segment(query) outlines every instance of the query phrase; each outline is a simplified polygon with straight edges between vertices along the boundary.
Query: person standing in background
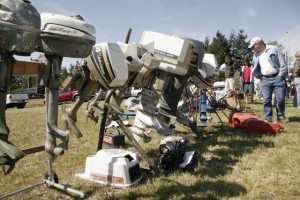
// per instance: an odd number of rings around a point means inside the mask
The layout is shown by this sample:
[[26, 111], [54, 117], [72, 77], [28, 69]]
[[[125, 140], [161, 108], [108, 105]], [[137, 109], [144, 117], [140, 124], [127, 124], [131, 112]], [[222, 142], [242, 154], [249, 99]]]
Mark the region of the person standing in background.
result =
[[229, 90], [234, 90], [234, 85], [233, 87], [234, 79], [234, 63], [230, 55], [226, 55], [225, 60], [225, 91], [227, 94]]
[[255, 52], [253, 56], [253, 70], [252, 75], [258, 78], [262, 77], [262, 85], [263, 103], [264, 117], [267, 122], [272, 122], [273, 111], [272, 104], [272, 97], [273, 91], [276, 97], [276, 101], [277, 121], [283, 121], [288, 122], [285, 116], [285, 108], [286, 86], [286, 81], [287, 67], [285, 63], [284, 57], [277, 47], [272, 45], [266, 45], [263, 40], [259, 37], [252, 38], [248, 47], [254, 50]]
[[263, 99], [262, 95], [261, 84], [261, 78], [258, 78], [254, 77], [254, 81], [255, 95], [255, 99]]
[[242, 88], [244, 92], [245, 96], [246, 104], [253, 103], [254, 85], [254, 77], [252, 76], [252, 72], [253, 68], [248, 58], [245, 58], [244, 63], [243, 67], [242, 65], [241, 76]]
[[293, 72], [294, 82], [296, 90], [294, 95], [295, 101], [295, 105], [296, 103], [295, 108], [296, 106], [299, 110], [300, 108], [300, 51], [297, 51], [295, 55], [296, 60], [294, 64]]

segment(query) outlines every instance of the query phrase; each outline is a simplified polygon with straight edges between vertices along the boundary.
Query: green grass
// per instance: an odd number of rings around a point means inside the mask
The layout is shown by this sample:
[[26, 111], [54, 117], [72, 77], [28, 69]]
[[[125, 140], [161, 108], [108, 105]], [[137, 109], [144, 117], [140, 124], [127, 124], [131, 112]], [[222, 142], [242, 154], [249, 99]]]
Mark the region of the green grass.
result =
[[[76, 173], [83, 173], [85, 169], [85, 160], [88, 155], [94, 155], [96, 152], [100, 125], [87, 121], [84, 113], [85, 105], [82, 106], [78, 114], [78, 126], [84, 135], [84, 138], [77, 139], [74, 135], [70, 136], [69, 150], [64, 155], [57, 158], [54, 163], [54, 168], [59, 178], [60, 183], [86, 193], [87, 199], [106, 199], [110, 200], [119, 199], [157, 199], [161, 200], [170, 199], [250, 199], [298, 199], [300, 195], [300, 164], [300, 148], [299, 125], [300, 117], [299, 110], [292, 107], [291, 100], [287, 100], [286, 115], [290, 119], [290, 123], [281, 123], [284, 127], [284, 131], [275, 136], [250, 134], [242, 130], [234, 130], [228, 125], [224, 115], [220, 114], [226, 123], [220, 128], [212, 127], [200, 128], [200, 130], [213, 135], [210, 139], [203, 141], [196, 138], [189, 128], [178, 125], [175, 133], [188, 136], [191, 140], [191, 149], [199, 152], [199, 161], [192, 172], [177, 171], [156, 177], [143, 170], [143, 179], [138, 185], [124, 189], [119, 189], [102, 185], [74, 177]], [[45, 130], [45, 111], [42, 101], [32, 101], [23, 109], [11, 108], [6, 111], [8, 125], [10, 129], [10, 140], [17, 146], [22, 149], [44, 144]], [[27, 186], [43, 181], [43, 175], [47, 170], [47, 155], [43, 152], [28, 155], [17, 163], [13, 172], [6, 176], [0, 174], [0, 196]], [[16, 195], [7, 199], [74, 199], [58, 190], [42, 185]], [[153, 161], [157, 161], [159, 143], [161, 137], [152, 133], [153, 141], [147, 144], [141, 143], [142, 147]], [[257, 114], [262, 115], [262, 109], [261, 100], [255, 104], [249, 106]], [[131, 150], [135, 150], [127, 139], [126, 147]], [[147, 164], [141, 160], [141, 167], [148, 168]], [[217, 121], [216, 115], [212, 115], [215, 121]], [[61, 126], [59, 116], [59, 126]]]

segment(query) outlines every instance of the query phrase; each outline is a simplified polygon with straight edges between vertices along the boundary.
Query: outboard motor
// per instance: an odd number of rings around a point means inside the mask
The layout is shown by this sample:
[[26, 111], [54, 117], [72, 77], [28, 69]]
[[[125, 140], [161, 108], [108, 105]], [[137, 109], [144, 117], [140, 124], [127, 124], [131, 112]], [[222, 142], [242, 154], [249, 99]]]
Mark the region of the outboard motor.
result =
[[[101, 43], [95, 45], [92, 50], [91, 54], [86, 59], [88, 68], [91, 72], [92, 76], [100, 83], [100, 87], [104, 90], [108, 90], [114, 88], [119, 88], [123, 86], [126, 82], [128, 78], [128, 66], [124, 55], [119, 45], [114, 43]], [[109, 103], [115, 111], [117, 111], [120, 115], [123, 111], [120, 106], [122, 101], [121, 94], [119, 90], [118, 93], [114, 92], [111, 95], [109, 99]]]
[[[60, 78], [61, 65], [63, 57], [84, 58], [90, 54], [92, 48], [95, 43], [95, 28], [91, 25], [85, 22], [81, 16], [73, 16], [71, 17], [63, 15], [51, 13], [41, 13], [41, 38], [39, 46], [39, 50], [46, 54], [40, 56], [39, 59], [43, 71], [40, 78], [40, 85], [45, 86], [47, 125], [47, 130], [45, 146], [45, 150], [51, 155], [61, 155], [68, 149], [69, 133], [70, 129], [78, 138], [82, 136], [79, 130], [72, 125], [77, 121], [76, 113], [77, 109], [71, 110], [67, 110], [63, 105], [63, 117], [64, 131], [57, 127], [58, 103], [58, 93]], [[96, 80], [94, 83], [90, 83], [90, 90], [84, 90], [85, 96], [92, 95], [96, 86]], [[77, 108], [80, 107], [86, 98], [80, 98], [76, 104]], [[57, 145], [57, 141], [58, 139], [62, 141], [61, 143]], [[81, 94], [83, 91], [79, 91]]]
[[8, 165], [9, 169], [7, 171], [3, 170], [6, 175], [14, 168], [16, 161], [24, 157], [25, 155], [21, 150], [16, 147], [10, 142], [8, 140], [9, 133], [10, 131], [6, 123], [5, 113], [6, 107], [6, 96], [10, 83], [15, 62], [13, 55], [29, 55], [36, 50], [39, 39], [41, 18], [40, 20], [40, 15], [35, 8], [31, 5], [29, 1], [23, 0], [1, 0], [0, 3], [0, 165]]
[[167, 88], [160, 97], [159, 103], [158, 114], [158, 122], [163, 122], [167, 124], [169, 123], [171, 118], [176, 118], [178, 122], [183, 124], [189, 126], [192, 130], [197, 136], [202, 137], [202, 134], [198, 131], [196, 123], [188, 119], [177, 113], [178, 104], [182, 96], [183, 92], [188, 80], [193, 76], [197, 75], [202, 68], [202, 63], [204, 52], [203, 43], [199, 41], [192, 39], [178, 36], [174, 36], [182, 39], [187, 42], [191, 43], [194, 46], [190, 62], [186, 66], [188, 70], [186, 74], [181, 76], [176, 74], [172, 76], [171, 80], [168, 85]]
[[161, 142], [159, 148], [160, 154], [159, 158], [159, 162], [158, 164], [161, 169], [166, 170], [175, 170], [179, 169], [184, 170], [188, 169], [196, 163], [197, 159], [197, 152], [193, 151], [189, 151], [189, 142], [186, 138], [169, 136], [170, 137], [165, 137]]
[[123, 53], [119, 45], [114, 43], [99, 43], [94, 46], [90, 54], [86, 59], [88, 67], [94, 77], [100, 82], [100, 87], [106, 90], [113, 88], [120, 87], [124, 85], [128, 78], [128, 67]]
[[[168, 126], [168, 121], [165, 122], [157, 119], [155, 115], [158, 102], [161, 95], [167, 88], [170, 82], [172, 76], [177, 75], [180, 77], [186, 75], [188, 71], [192, 53], [193, 48], [193, 44], [183, 39], [177, 37], [154, 32], [148, 31], [144, 31], [140, 43], [143, 45], [154, 46], [154, 55], [161, 61], [157, 69], [154, 71], [152, 81], [148, 88], [143, 88], [141, 100], [137, 111], [133, 126], [131, 129], [136, 135], [143, 136], [147, 133], [149, 133], [144, 130], [148, 128], [156, 130], [159, 133], [163, 135], [169, 135], [172, 130]], [[184, 87], [181, 84], [180, 87]], [[177, 93], [173, 95], [178, 95]], [[181, 94], [180, 92], [179, 98]]]

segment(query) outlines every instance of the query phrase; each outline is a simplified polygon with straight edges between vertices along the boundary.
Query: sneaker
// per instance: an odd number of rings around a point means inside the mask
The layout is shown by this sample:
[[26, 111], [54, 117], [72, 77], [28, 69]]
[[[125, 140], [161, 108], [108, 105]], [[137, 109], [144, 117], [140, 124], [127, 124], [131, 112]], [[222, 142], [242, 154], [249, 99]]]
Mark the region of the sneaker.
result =
[[288, 121], [290, 120], [282, 116], [280, 116], [276, 119], [279, 121], [281, 121], [286, 123], [290, 122]]
[[265, 119], [265, 121], [269, 122], [273, 122], [273, 120], [271, 119]]

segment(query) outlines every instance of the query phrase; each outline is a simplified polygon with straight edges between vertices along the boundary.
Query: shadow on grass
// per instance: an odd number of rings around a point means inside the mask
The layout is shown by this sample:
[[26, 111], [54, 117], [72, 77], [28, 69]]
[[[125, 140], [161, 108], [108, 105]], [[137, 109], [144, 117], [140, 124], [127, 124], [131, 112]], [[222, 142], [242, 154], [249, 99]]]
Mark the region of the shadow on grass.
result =
[[244, 154], [249, 154], [253, 152], [256, 148], [260, 147], [273, 148], [275, 144], [271, 141], [261, 141], [261, 135], [248, 133], [244, 130], [240, 129], [233, 129], [229, 126], [223, 126], [210, 138], [202, 143], [202, 145], [197, 142], [190, 147], [200, 153], [199, 154], [200, 158], [201, 169], [195, 172], [201, 176], [208, 176], [213, 178], [225, 175], [232, 170], [234, 166], [240, 159]]
[[300, 121], [300, 117], [292, 116], [293, 117], [288, 117], [289, 121], [292, 122], [299, 122]]
[[[190, 185], [179, 181], [176, 182], [167, 176], [165, 177], [160, 176], [159, 180], [152, 174], [148, 172], [143, 172], [143, 178], [140, 184], [145, 184], [154, 183], [155, 186], [149, 186], [149, 191], [132, 189], [108, 197], [105, 199], [131, 199], [131, 200], [144, 198], [155, 199], [170, 199], [177, 197], [180, 199], [220, 199], [236, 197], [247, 192], [245, 187], [235, 182], [232, 182], [216, 179], [231, 172], [236, 164], [244, 154], [249, 154], [257, 148], [260, 147], [273, 148], [274, 146], [273, 142], [269, 141], [262, 141], [259, 135], [251, 135], [239, 130], [233, 131], [231, 127], [227, 126], [224, 126], [212, 132], [213, 136], [207, 140], [203, 140], [199, 138], [191, 145], [190, 149], [199, 152], [199, 160], [198, 165], [190, 173], [198, 177], [199, 177], [194, 184]], [[159, 157], [157, 149], [153, 149], [147, 152], [146, 152], [150, 159], [157, 165], [158, 155]], [[167, 173], [172, 176], [172, 172]], [[92, 195], [93, 191], [89, 194]]]
[[246, 192], [246, 189], [242, 186], [238, 184], [232, 182], [222, 181], [209, 181], [205, 180], [205, 181], [200, 180], [194, 184], [188, 186], [178, 181], [171, 180], [167, 178], [161, 178], [162, 184], [155, 192], [151, 193], [148, 191], [130, 192], [126, 194], [121, 194], [117, 196], [112, 196], [107, 199], [112, 199], [133, 200], [138, 200], [142, 198], [151, 199], [163, 200], [170, 199], [174, 199], [175, 196], [179, 199], [199, 199], [197, 200], [206, 199], [217, 200], [232, 197], [234, 197]]

